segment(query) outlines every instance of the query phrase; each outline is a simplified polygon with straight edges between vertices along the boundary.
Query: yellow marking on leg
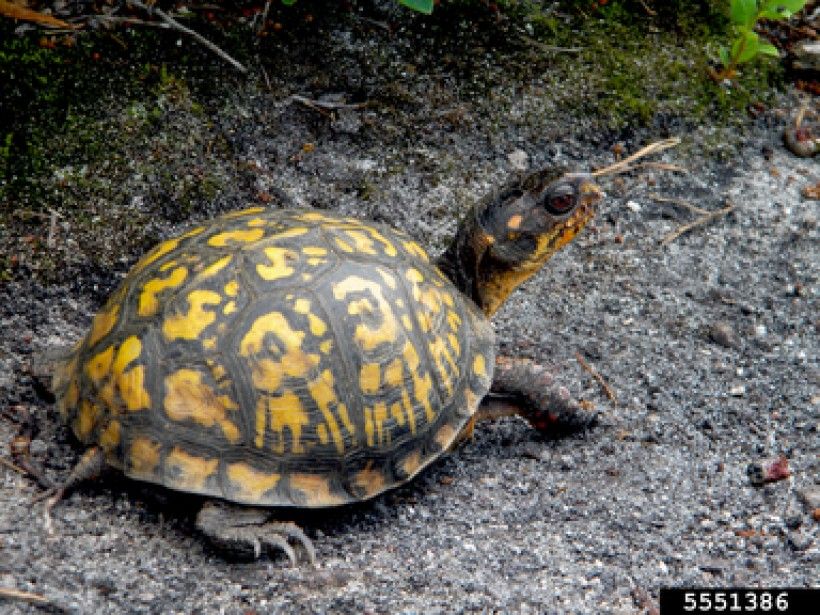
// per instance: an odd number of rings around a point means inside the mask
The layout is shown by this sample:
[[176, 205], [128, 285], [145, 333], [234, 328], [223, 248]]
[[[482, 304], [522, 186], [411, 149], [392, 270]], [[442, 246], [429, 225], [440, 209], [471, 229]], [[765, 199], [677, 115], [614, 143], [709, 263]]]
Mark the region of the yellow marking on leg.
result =
[[365, 394], [375, 394], [379, 392], [381, 385], [381, 374], [380, 365], [377, 363], [366, 363], [360, 367], [359, 384], [361, 392]]
[[251, 503], [263, 501], [265, 493], [276, 487], [281, 478], [281, 473], [271, 473], [258, 470], [243, 462], [237, 462], [227, 465], [226, 472], [228, 478], [236, 490], [232, 495], [239, 499]]
[[165, 278], [154, 278], [145, 283], [139, 296], [137, 312], [139, 316], [148, 317], [155, 315], [159, 309], [159, 302], [157, 297], [162, 291], [180, 286], [186, 278], [188, 273], [187, 268], [179, 266], [175, 269]]
[[311, 507], [330, 506], [336, 504], [340, 504], [344, 502], [342, 498], [331, 492], [330, 480], [326, 476], [311, 474], [303, 474], [299, 473], [290, 475], [289, 480], [290, 488], [300, 494], [304, 500], [304, 505]]
[[354, 474], [352, 478], [352, 484], [363, 492], [363, 498], [369, 498], [385, 490], [386, 486], [386, 480], [383, 472], [378, 470], [373, 470], [373, 461], [369, 461], [364, 469]]
[[253, 228], [251, 229], [239, 229], [230, 231], [226, 231], [213, 236], [207, 240], [208, 245], [214, 247], [225, 247], [234, 243], [252, 243], [257, 241], [264, 236], [264, 230], [260, 228]]
[[120, 443], [121, 439], [121, 425], [119, 421], [113, 420], [109, 422], [109, 423], [99, 436], [98, 441], [100, 446], [107, 454], [112, 452]]
[[195, 290], [188, 293], [187, 298], [189, 309], [187, 313], [168, 316], [163, 323], [163, 334], [167, 340], [183, 339], [192, 340], [198, 339], [204, 329], [214, 322], [216, 318], [216, 313], [204, 308], [210, 304], [215, 306], [222, 302], [222, 298], [218, 293], [208, 290]]
[[267, 281], [273, 281], [289, 277], [295, 272], [294, 268], [289, 265], [299, 259], [295, 252], [291, 249], [274, 246], [272, 247], [264, 248], [263, 251], [271, 264], [267, 265], [261, 263], [256, 265], [257, 274], [263, 279]]
[[144, 437], [136, 437], [131, 443], [128, 460], [127, 475], [133, 478], [151, 479], [155, 477], [160, 461], [161, 444], [151, 439]]
[[421, 453], [417, 450], [407, 455], [400, 463], [400, 467], [406, 478], [410, 478], [416, 474], [420, 468], [421, 464]]
[[188, 453], [176, 445], [168, 454], [165, 459], [165, 479], [176, 488], [194, 492], [198, 492], [204, 489], [206, 481], [216, 473], [219, 460], [204, 458]]
[[234, 444], [241, 440], [239, 426], [228, 418], [228, 412], [238, 410], [238, 405], [226, 395], [217, 395], [210, 386], [202, 382], [202, 373], [191, 369], [180, 369], [166, 377], [164, 381], [166, 393], [163, 404], [166, 415], [173, 421], [178, 422], [189, 420], [206, 428], [218, 425], [227, 441]]
[[450, 425], [446, 424], [440, 427], [434, 438], [435, 442], [443, 449], [447, 449], [453, 441], [456, 435], [457, 435], [455, 429]]
[[87, 347], [91, 347], [95, 344], [111, 331], [117, 322], [119, 315], [120, 308], [119, 304], [116, 304], [98, 313], [93, 320], [91, 330], [88, 337]]
[[[337, 450], [340, 454], [344, 453], [344, 441], [337, 421], [331, 409], [331, 404], [337, 404], [337, 406], [341, 406], [335, 391], [333, 375], [329, 368], [322, 372], [320, 376], [312, 381], [307, 385], [308, 391], [321, 411]], [[349, 432], [353, 435], [352, 431]]]

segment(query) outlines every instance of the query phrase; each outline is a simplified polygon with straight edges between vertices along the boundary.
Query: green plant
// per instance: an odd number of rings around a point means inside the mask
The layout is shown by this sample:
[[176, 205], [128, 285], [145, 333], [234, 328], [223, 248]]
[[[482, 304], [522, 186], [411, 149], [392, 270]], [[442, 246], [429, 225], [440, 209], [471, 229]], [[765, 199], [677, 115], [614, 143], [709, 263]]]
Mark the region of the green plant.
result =
[[807, 0], [731, 0], [729, 15], [735, 35], [730, 47], [721, 47], [719, 52], [722, 68], [712, 72], [712, 76], [718, 80], [735, 78], [739, 65], [748, 62], [761, 55], [779, 57], [779, 51], [774, 45], [760, 38], [755, 28], [759, 19], [784, 20], [788, 19], [806, 5]]
[[433, 8], [434, 4], [434, 0], [398, 0], [400, 4], [401, 4], [411, 9], [428, 15], [432, 13]]

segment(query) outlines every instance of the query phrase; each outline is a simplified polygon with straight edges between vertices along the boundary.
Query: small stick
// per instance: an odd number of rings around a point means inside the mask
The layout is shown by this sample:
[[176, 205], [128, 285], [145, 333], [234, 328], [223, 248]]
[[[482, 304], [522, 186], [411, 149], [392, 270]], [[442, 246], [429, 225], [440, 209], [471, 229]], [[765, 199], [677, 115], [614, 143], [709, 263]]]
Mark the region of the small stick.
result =
[[652, 193], [647, 196], [658, 202], [671, 204], [679, 206], [699, 215], [707, 215], [712, 212], [696, 206], [683, 199], [680, 199], [668, 197], [664, 197], [656, 193]]
[[369, 104], [367, 102], [355, 103], [344, 103], [328, 101], [320, 101], [311, 99], [298, 95], [292, 95], [288, 98], [293, 101], [298, 102], [309, 107], [328, 111], [340, 109], [360, 109], [365, 107]]
[[261, 20], [260, 25], [257, 30], [257, 35], [263, 32], [265, 28], [271, 4], [271, 0], [266, 0], [262, 15], [261, 16]]
[[640, 3], [648, 15], [652, 16], [656, 16], [657, 12], [655, 11], [646, 4], [644, 0], [639, 0]]
[[64, 612], [66, 610], [56, 605], [46, 597], [41, 595], [23, 591], [10, 588], [0, 588], [0, 598], [4, 598], [14, 600], [18, 600], [42, 606], [48, 606]]
[[12, 470], [22, 475], [27, 475], [29, 474], [26, 470], [22, 468], [2, 457], [0, 457], [0, 465]]
[[548, 45], [526, 35], [521, 34], [521, 39], [533, 46], [541, 50], [546, 52], [569, 53], [579, 53], [584, 51], [585, 47], [564, 47]]
[[59, 214], [55, 211], [57, 210], [50, 209], [49, 228], [46, 243], [47, 249], [53, 249], [56, 243], [55, 239], [57, 230], [57, 219]]
[[631, 155], [626, 158], [606, 167], [592, 172], [592, 176], [599, 176], [622, 173], [630, 169], [629, 164], [634, 161], [649, 155], [660, 152], [678, 145], [682, 141], [676, 137], [656, 142], [644, 147], [634, 154]]
[[667, 234], [662, 241], [660, 245], [665, 246], [672, 242], [682, 235], [696, 228], [707, 224], [732, 212], [737, 207], [732, 203], [719, 210], [706, 213], [696, 220], [690, 223], [683, 225], [674, 231]]
[[243, 73], [247, 73], [247, 68], [213, 43], [194, 31], [181, 24], [158, 7], [150, 7], [139, 0], [127, 0], [127, 2], [145, 11], [150, 15], [156, 14], [170, 27], [193, 38], [228, 62], [238, 70]]
[[617, 403], [617, 397], [614, 391], [599, 372], [586, 361], [579, 352], [576, 352], [576, 358], [582, 368], [590, 374], [600, 385], [604, 391], [608, 399], [613, 402]]

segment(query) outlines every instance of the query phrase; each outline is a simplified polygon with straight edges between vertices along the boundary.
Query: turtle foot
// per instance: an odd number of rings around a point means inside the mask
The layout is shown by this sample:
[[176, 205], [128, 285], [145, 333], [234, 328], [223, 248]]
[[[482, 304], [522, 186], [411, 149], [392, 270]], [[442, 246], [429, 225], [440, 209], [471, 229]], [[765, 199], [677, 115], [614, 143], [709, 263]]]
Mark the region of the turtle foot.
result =
[[281, 550], [288, 557], [293, 566], [298, 566], [299, 559], [295, 548], [291, 545], [291, 541], [303, 550], [310, 564], [315, 566], [316, 560], [315, 549], [309, 537], [293, 522], [272, 521], [270, 513], [262, 509], [242, 507], [216, 501], [209, 501], [203, 505], [196, 518], [196, 526], [221, 550], [237, 556], [249, 556], [258, 559], [263, 552], [270, 553]]

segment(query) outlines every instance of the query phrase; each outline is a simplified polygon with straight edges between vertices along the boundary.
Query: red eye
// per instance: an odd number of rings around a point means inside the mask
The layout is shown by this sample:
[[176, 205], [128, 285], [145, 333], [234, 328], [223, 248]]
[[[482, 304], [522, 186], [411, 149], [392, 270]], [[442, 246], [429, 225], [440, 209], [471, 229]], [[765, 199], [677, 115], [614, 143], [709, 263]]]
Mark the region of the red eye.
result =
[[546, 207], [549, 213], [556, 215], [563, 215], [570, 211], [575, 206], [575, 197], [571, 194], [565, 194], [561, 195], [556, 195], [551, 197], [547, 200]]

